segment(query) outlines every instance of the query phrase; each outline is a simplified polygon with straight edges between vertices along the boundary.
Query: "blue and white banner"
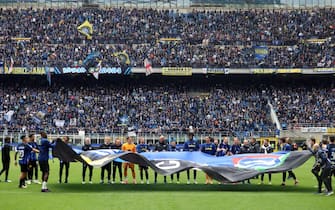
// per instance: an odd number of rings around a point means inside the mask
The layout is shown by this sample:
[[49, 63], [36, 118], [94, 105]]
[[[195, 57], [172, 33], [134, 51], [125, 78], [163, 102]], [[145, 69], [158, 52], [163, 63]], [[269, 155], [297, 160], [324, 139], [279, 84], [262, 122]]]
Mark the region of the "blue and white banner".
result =
[[262, 173], [276, 173], [291, 170], [298, 167], [307, 161], [313, 154], [309, 151], [280, 152], [267, 154], [246, 154], [218, 157], [209, 155], [199, 152], [150, 152], [138, 153], [126, 152], [118, 150], [92, 150], [83, 152], [79, 155], [70, 148], [63, 142], [57, 142], [55, 152], [60, 159], [68, 161], [85, 161], [86, 163], [95, 167], [101, 167], [114, 160], [120, 160], [137, 164], [151, 167], [154, 171], [163, 175], [168, 175], [194, 168], [202, 170], [215, 179], [221, 182], [236, 182], [251, 178]]
[[[120, 67], [101, 67], [100, 71], [99, 69], [99, 74], [112, 74], [123, 75], [127, 75], [131, 74], [131, 67], [124, 67], [126, 68]], [[73, 67], [66, 67], [62, 69], [62, 70], [64, 74], [70, 74], [68, 73], [75, 74], [87, 73], [87, 72], [86, 68], [82, 67], [77, 67], [79, 68]]]

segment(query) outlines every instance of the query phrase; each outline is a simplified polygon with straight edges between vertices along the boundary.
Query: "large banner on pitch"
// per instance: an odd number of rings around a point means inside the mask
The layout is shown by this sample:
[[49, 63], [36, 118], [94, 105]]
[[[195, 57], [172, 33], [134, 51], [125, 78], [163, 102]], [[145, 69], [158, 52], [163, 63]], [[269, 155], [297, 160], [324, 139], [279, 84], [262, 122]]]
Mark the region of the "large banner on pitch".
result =
[[151, 167], [154, 171], [163, 175], [168, 175], [194, 168], [202, 170], [215, 179], [221, 182], [236, 182], [251, 178], [262, 173], [276, 173], [291, 170], [298, 167], [307, 161], [313, 154], [309, 151], [279, 152], [268, 154], [245, 154], [229, 156], [219, 157], [209, 155], [199, 152], [158, 152], [134, 153], [117, 150], [96, 150], [86, 151], [79, 154], [75, 152], [63, 142], [59, 141], [56, 145], [54, 153], [58, 157], [65, 161], [81, 161], [96, 167], [101, 167], [114, 160], [119, 161], [124, 161]]

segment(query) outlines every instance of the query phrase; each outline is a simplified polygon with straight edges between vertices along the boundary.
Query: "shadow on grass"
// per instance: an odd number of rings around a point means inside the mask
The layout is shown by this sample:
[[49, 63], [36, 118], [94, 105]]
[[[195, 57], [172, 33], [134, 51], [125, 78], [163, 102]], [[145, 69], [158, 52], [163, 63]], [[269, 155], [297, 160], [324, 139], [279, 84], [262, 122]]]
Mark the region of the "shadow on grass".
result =
[[82, 192], [84, 193], [111, 192], [125, 192], [130, 191], [134, 192], [139, 191], [144, 192], [146, 191], [151, 192], [156, 191], [160, 192], [175, 191], [192, 192], [196, 191], [219, 192], [217, 191], [226, 192], [257, 192], [312, 192], [316, 190], [312, 187], [300, 186], [288, 186], [268, 185], [246, 184], [218, 184], [208, 185], [200, 184], [196, 185], [176, 184], [152, 184], [148, 185], [144, 184], [136, 184], [138, 185], [130, 184], [109, 184], [88, 184], [84, 185], [80, 184], [50, 184], [50, 189], [53, 189], [56, 193], [57, 191], [73, 193], [74, 192], [78, 193]]

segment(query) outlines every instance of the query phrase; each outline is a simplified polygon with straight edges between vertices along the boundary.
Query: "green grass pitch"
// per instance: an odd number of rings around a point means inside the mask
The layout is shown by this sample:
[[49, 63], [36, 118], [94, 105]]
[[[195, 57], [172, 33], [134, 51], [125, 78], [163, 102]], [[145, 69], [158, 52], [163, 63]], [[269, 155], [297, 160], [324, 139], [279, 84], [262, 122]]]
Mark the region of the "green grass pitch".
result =
[[[204, 209], [208, 210], [217, 209], [241, 209], [254, 210], [266, 209], [275, 210], [318, 209], [322, 210], [331, 209], [335, 209], [335, 194], [329, 197], [313, 194], [316, 190], [316, 181], [313, 177], [310, 171], [313, 161], [312, 157], [308, 162], [294, 171], [298, 178], [299, 182], [298, 186], [294, 186], [292, 179], [287, 180], [287, 186], [284, 187], [280, 186], [282, 174], [274, 174], [272, 184], [259, 185], [259, 180], [255, 179], [251, 180], [251, 184], [238, 184], [234, 185], [230, 184], [218, 184], [215, 180], [213, 185], [204, 185], [205, 179], [203, 172], [198, 172], [198, 184], [186, 185], [186, 172], [181, 173], [181, 184], [163, 184], [163, 177], [159, 175], [159, 184], [153, 184], [153, 173], [150, 174], [151, 185], [139, 184], [139, 173], [136, 165], [137, 179], [138, 185], [130, 184], [126, 185], [122, 184], [99, 184], [100, 169], [94, 169], [93, 184], [81, 184], [81, 163], [72, 163], [70, 167], [70, 175], [68, 184], [57, 184], [58, 177], [59, 161], [56, 159], [50, 161], [51, 172], [48, 187], [53, 192], [47, 193], [40, 193], [40, 185], [35, 184], [29, 185], [27, 189], [19, 189], [18, 185], [19, 167], [15, 167], [12, 160], [11, 164], [10, 179], [14, 182], [10, 183], [0, 182], [0, 210], [14, 210], [18, 209], [29, 210], [33, 209], [40, 210], [72, 210], [76, 209], [80, 210], [121, 209], [132, 209], [136, 210], [143, 209], [151, 210]], [[265, 176], [265, 183], [267, 183], [267, 176]], [[0, 178], [4, 180], [4, 174]]]

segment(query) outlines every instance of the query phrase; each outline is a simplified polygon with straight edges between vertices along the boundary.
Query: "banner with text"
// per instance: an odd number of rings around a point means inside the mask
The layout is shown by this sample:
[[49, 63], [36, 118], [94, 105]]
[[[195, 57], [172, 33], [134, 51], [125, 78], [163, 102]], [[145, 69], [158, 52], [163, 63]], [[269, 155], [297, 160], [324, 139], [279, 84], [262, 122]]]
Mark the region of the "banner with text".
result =
[[207, 71], [204, 71], [208, 74], [229, 74], [229, 69], [227, 68], [211, 68], [209, 67], [204, 69]]
[[163, 67], [162, 70], [162, 75], [167, 76], [192, 76], [192, 67]]
[[[131, 72], [132, 68], [130, 67], [103, 67], [99, 70], [99, 74], [112, 74], [125, 75], [129, 75]], [[66, 67], [62, 69], [62, 73], [65, 74], [76, 74], [87, 73], [87, 70], [83, 67]]]

